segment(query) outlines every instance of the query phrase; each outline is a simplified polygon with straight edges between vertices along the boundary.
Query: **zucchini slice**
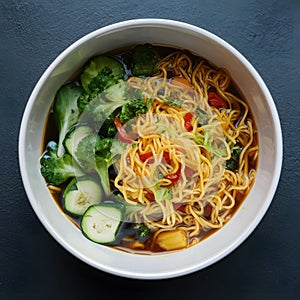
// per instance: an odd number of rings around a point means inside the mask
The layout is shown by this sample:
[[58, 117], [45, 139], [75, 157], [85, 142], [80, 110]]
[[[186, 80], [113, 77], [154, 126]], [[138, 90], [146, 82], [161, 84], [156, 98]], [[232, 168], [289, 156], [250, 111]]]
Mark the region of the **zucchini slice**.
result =
[[71, 131], [68, 132], [64, 141], [64, 145], [69, 154], [73, 155], [72, 156], [78, 164], [82, 167], [75, 154], [77, 150], [78, 145], [82, 139], [94, 132], [93, 131], [91, 127], [84, 125], [74, 127]]
[[80, 179], [77, 178], [72, 180], [66, 188], [64, 192], [64, 209], [69, 213], [73, 215], [79, 216], [83, 215], [88, 208], [89, 207], [101, 201], [103, 196], [102, 194], [102, 190], [97, 182], [93, 180], [88, 178], [84, 178]]
[[124, 206], [119, 204], [105, 203], [100, 204], [89, 207], [82, 217], [81, 224], [82, 231], [85, 236], [92, 241], [98, 243], [102, 244], [106, 244], [115, 242], [117, 238], [117, 234], [123, 219], [124, 210]]

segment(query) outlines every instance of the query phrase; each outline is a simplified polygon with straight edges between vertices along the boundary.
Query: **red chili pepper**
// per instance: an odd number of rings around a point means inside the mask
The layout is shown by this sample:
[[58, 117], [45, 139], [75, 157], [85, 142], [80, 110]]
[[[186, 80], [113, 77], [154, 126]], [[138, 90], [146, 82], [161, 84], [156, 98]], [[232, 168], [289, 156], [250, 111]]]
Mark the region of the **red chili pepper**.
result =
[[181, 165], [179, 165], [178, 170], [174, 173], [168, 174], [164, 177], [169, 180], [173, 183], [177, 182], [179, 180], [181, 173]]
[[145, 152], [147, 153], [139, 154], [139, 156], [141, 161], [144, 162], [148, 159], [152, 157], [153, 155], [153, 153], [151, 152]]
[[184, 120], [184, 125], [186, 130], [190, 132], [191, 130], [192, 132], [193, 127], [191, 123], [193, 117], [193, 113], [192, 112], [189, 112], [185, 115]]
[[190, 169], [192, 168], [186, 166], [184, 172], [185, 172], [185, 176], [188, 177], [192, 177], [193, 173], [194, 173], [193, 170], [194, 169]]
[[228, 108], [228, 105], [226, 101], [222, 98], [215, 92], [214, 91], [210, 91], [208, 94], [208, 101], [209, 105], [218, 108]]
[[117, 117], [114, 118], [114, 123], [118, 131], [118, 136], [121, 141], [126, 143], [130, 143], [130, 145], [133, 141], [133, 140], [130, 136], [126, 131], [124, 127], [121, 123], [119, 118]]

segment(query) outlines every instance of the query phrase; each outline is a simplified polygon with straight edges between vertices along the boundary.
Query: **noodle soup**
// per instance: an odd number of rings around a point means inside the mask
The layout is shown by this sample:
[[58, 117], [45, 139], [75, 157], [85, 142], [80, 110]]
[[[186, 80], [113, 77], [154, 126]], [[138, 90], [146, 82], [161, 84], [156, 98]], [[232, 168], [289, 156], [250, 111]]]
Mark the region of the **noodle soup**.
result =
[[125, 51], [110, 53], [93, 58], [66, 84], [57, 93], [46, 124], [44, 140], [42, 144], [41, 171], [55, 200], [66, 214], [91, 241], [135, 253], [150, 253], [183, 249], [195, 245], [228, 222], [249, 192], [255, 181], [259, 149], [257, 131], [254, 120], [246, 100], [241, 96], [226, 70], [213, 66], [209, 62], [186, 51], [147, 44], [137, 46]]

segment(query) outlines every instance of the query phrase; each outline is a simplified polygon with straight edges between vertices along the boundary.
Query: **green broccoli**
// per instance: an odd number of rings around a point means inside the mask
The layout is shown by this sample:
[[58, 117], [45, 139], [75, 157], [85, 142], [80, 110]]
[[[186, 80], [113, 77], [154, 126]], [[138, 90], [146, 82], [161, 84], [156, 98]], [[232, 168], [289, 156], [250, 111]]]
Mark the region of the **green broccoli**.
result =
[[75, 156], [83, 170], [87, 173], [89, 173], [93, 171], [97, 172], [100, 178], [101, 184], [106, 195], [110, 195], [110, 187], [108, 169], [111, 165], [115, 163], [122, 153], [127, 145], [123, 143], [118, 140], [114, 140], [110, 138], [101, 139], [97, 134], [90, 134], [82, 139], [79, 143], [76, 151]]
[[128, 86], [124, 81], [120, 80], [118, 83], [108, 88], [103, 92], [95, 96], [90, 102], [83, 114], [83, 120], [87, 119], [92, 121], [98, 124], [98, 125], [102, 125], [109, 116], [118, 108], [124, 105], [127, 101], [126, 97]]
[[82, 176], [85, 174], [80, 167], [75, 163], [71, 155], [67, 154], [63, 154], [60, 158], [57, 154], [58, 150], [58, 144], [52, 141], [47, 144], [46, 150], [40, 159], [41, 173], [44, 178], [48, 183], [52, 185], [59, 186], [71, 177]]
[[110, 86], [115, 84], [119, 79], [124, 78], [125, 72], [122, 64], [117, 60], [111, 57], [101, 55], [94, 58], [90, 62], [86, 67], [81, 76], [81, 83], [85, 91], [90, 94], [94, 91], [101, 92]]
[[82, 111], [77, 105], [78, 99], [82, 96], [83, 92], [82, 87], [75, 83], [67, 84], [60, 88], [55, 97], [53, 108], [54, 118], [56, 122], [58, 128], [59, 134], [58, 149], [57, 154], [60, 158], [64, 153], [64, 149], [63, 142], [66, 134], [70, 129], [74, 125], [77, 123], [79, 118]]
[[128, 102], [122, 106], [121, 113], [120, 111], [119, 117], [122, 124], [123, 124], [136, 117], [147, 112], [149, 108], [152, 101], [145, 102], [144, 96], [142, 95], [142, 91], [138, 89], [132, 89], [128, 91], [128, 95], [127, 96]]
[[82, 118], [84, 120], [90, 120], [97, 124], [100, 128], [100, 135], [108, 137], [114, 137], [116, 130], [114, 123], [114, 117], [118, 116], [122, 124], [141, 114], [146, 113], [150, 106], [151, 101], [146, 102], [146, 100], [142, 94], [141, 90], [129, 87], [125, 81], [120, 80], [118, 83], [108, 88], [102, 93], [97, 95], [89, 104], [86, 109]]
[[158, 57], [152, 46], [149, 44], [145, 44], [143, 45], [137, 45], [132, 51], [132, 74], [135, 76], [150, 76], [158, 72], [157, 64], [158, 62]]

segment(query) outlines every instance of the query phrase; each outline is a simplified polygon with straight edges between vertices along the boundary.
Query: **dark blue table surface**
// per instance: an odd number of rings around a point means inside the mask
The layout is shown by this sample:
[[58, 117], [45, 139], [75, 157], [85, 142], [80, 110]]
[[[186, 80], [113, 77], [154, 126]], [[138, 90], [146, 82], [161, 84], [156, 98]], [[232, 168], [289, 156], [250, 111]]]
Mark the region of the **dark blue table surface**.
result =
[[[287, 295], [291, 299], [300, 299], [300, 242], [300, 202], [299, 142], [300, 112], [300, 28], [298, 19], [300, 15], [300, 0], [277, 0], [228, 0], [212, 1], [208, 0], [162, 1], [155, 0], [143, 1], [130, 0], [90, 1], [28, 1], [2, 1], [0, 5], [0, 129], [1, 138], [0, 173], [1, 178], [0, 221], [0, 299], [87, 299], [95, 296], [100, 299], [134, 298], [145, 299], [204, 299], [282, 299]], [[175, 279], [155, 281], [141, 281], [117, 277], [97, 270], [78, 260], [61, 247], [48, 233], [41, 224], [31, 208], [24, 190], [19, 172], [17, 147], [20, 122], [28, 98], [35, 84], [46, 68], [59, 53], [79, 38], [96, 29], [115, 22], [129, 19], [146, 17], [167, 18], [187, 22], [213, 32], [234, 46], [251, 62], [261, 75], [271, 91], [281, 119], [284, 142], [284, 159], [281, 179], [274, 199], [267, 213], [253, 234], [235, 251], [209, 268]]]

